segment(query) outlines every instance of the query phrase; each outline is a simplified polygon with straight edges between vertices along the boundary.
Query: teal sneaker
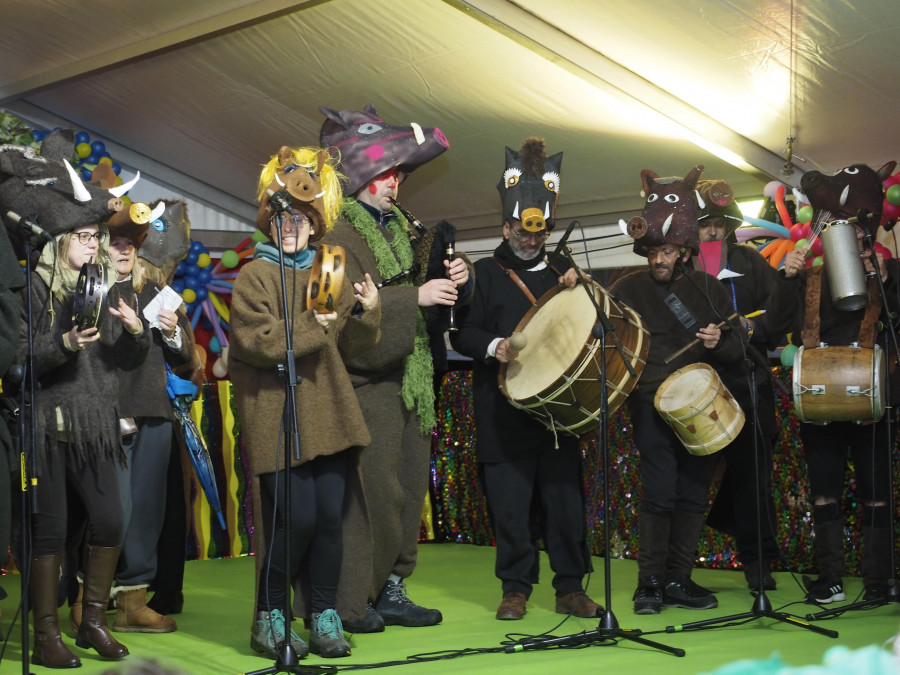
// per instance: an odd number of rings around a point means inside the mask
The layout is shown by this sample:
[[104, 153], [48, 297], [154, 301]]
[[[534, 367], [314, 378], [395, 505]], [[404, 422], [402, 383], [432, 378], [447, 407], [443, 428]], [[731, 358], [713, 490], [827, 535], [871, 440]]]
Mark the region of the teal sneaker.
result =
[[350, 645], [344, 636], [342, 623], [340, 618], [334, 609], [328, 609], [323, 612], [312, 614], [312, 625], [310, 631], [310, 648], [313, 653], [317, 653], [326, 658], [333, 658], [349, 656], [351, 652]]
[[[258, 612], [255, 627], [251, 634], [250, 646], [256, 652], [265, 654], [273, 660], [277, 660], [278, 654], [278, 646], [285, 638], [285, 618], [282, 612], [276, 609], [269, 612], [262, 611]], [[309, 654], [309, 646], [291, 629], [290, 636], [290, 643], [298, 658], [302, 659]]]

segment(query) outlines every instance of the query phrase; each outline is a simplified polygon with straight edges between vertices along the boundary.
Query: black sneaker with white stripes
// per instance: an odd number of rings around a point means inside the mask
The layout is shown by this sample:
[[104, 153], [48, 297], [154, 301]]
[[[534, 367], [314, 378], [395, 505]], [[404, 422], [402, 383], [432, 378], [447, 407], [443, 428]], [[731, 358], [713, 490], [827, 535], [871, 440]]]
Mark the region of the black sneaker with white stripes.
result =
[[841, 601], [846, 599], [841, 580], [839, 579], [821, 579], [813, 580], [808, 577], [804, 577], [803, 581], [807, 590], [806, 601], [810, 603], [821, 604], [828, 604], [832, 602]]

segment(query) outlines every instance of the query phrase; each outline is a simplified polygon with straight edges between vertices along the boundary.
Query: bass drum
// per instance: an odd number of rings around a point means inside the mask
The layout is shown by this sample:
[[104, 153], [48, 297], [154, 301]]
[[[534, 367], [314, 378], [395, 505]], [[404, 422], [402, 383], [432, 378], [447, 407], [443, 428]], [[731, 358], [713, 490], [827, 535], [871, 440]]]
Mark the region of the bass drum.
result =
[[872, 349], [855, 346], [824, 346], [808, 350], [801, 346], [795, 354], [793, 366], [793, 396], [796, 415], [801, 422], [830, 422], [837, 421], [878, 422], [886, 411], [884, 398], [886, 370], [884, 353], [878, 344]]
[[591, 287], [597, 302], [609, 318], [621, 343], [624, 355], [637, 376], [631, 376], [611, 337], [607, 337], [604, 354], [599, 340], [591, 335], [596, 321], [596, 311], [589, 295], [581, 284], [573, 288], [558, 286], [545, 293], [523, 318], [515, 330], [527, 337], [527, 345], [514, 361], [501, 365], [498, 377], [500, 389], [512, 405], [533, 414], [548, 428], [578, 436], [598, 427], [604, 390], [601, 384], [601, 365], [605, 362], [609, 413], [615, 411], [625, 400], [636, 384], [645, 365], [649, 346], [649, 334], [638, 314], [626, 306], [620, 306], [597, 284], [592, 282]]

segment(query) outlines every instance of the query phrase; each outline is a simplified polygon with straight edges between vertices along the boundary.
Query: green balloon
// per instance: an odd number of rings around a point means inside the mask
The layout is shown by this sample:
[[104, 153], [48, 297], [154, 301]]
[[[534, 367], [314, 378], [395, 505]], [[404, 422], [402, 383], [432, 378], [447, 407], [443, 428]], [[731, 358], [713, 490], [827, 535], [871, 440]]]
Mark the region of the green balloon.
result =
[[261, 231], [257, 230], [252, 234], [251, 238], [254, 243], [260, 243], [265, 242], [269, 240], [268, 236]]
[[809, 223], [814, 215], [814, 211], [812, 205], [805, 205], [797, 211], [797, 222], [802, 223]]
[[229, 250], [222, 253], [221, 261], [223, 266], [228, 269], [232, 269], [238, 265], [240, 259], [237, 252], [233, 250]]
[[895, 206], [900, 206], [900, 184], [894, 184], [887, 189], [885, 195], [889, 203]]
[[781, 352], [780, 359], [783, 366], [788, 367], [793, 367], [794, 357], [798, 350], [798, 346], [790, 344], [784, 347]]
[[813, 261], [812, 266], [818, 266], [823, 265], [824, 261], [824, 260], [823, 256], [816, 256]]

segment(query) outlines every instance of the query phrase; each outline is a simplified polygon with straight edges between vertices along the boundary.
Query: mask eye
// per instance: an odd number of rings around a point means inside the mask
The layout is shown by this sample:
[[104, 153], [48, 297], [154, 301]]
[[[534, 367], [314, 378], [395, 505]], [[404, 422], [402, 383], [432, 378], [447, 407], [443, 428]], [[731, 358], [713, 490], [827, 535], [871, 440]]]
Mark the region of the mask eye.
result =
[[359, 125], [357, 129], [360, 134], [370, 135], [377, 132], [382, 130], [383, 127], [370, 122]]
[[664, 198], [667, 203], [673, 204], [677, 203], [680, 199], [678, 195], [674, 194], [667, 194]]
[[285, 167], [283, 171], [284, 175], [292, 172], [298, 168], [298, 166], [294, 164]]
[[847, 167], [842, 170], [842, 172], [850, 175], [854, 175], [859, 173], [859, 169], [856, 167]]
[[652, 203], [656, 201], [659, 197], [659, 195], [655, 193], [651, 193], [647, 198], [647, 203]]
[[503, 175], [503, 180], [506, 187], [510, 188], [514, 186], [519, 182], [521, 175], [521, 170], [513, 167], [506, 170]]
[[162, 232], [166, 230], [166, 226], [164, 222], [158, 219], [156, 220], [155, 220], [151, 223], [154, 228], [158, 231]]
[[557, 193], [559, 192], [559, 185], [560, 179], [559, 175], [555, 172], [545, 172], [542, 177], [545, 187], [550, 191]]

